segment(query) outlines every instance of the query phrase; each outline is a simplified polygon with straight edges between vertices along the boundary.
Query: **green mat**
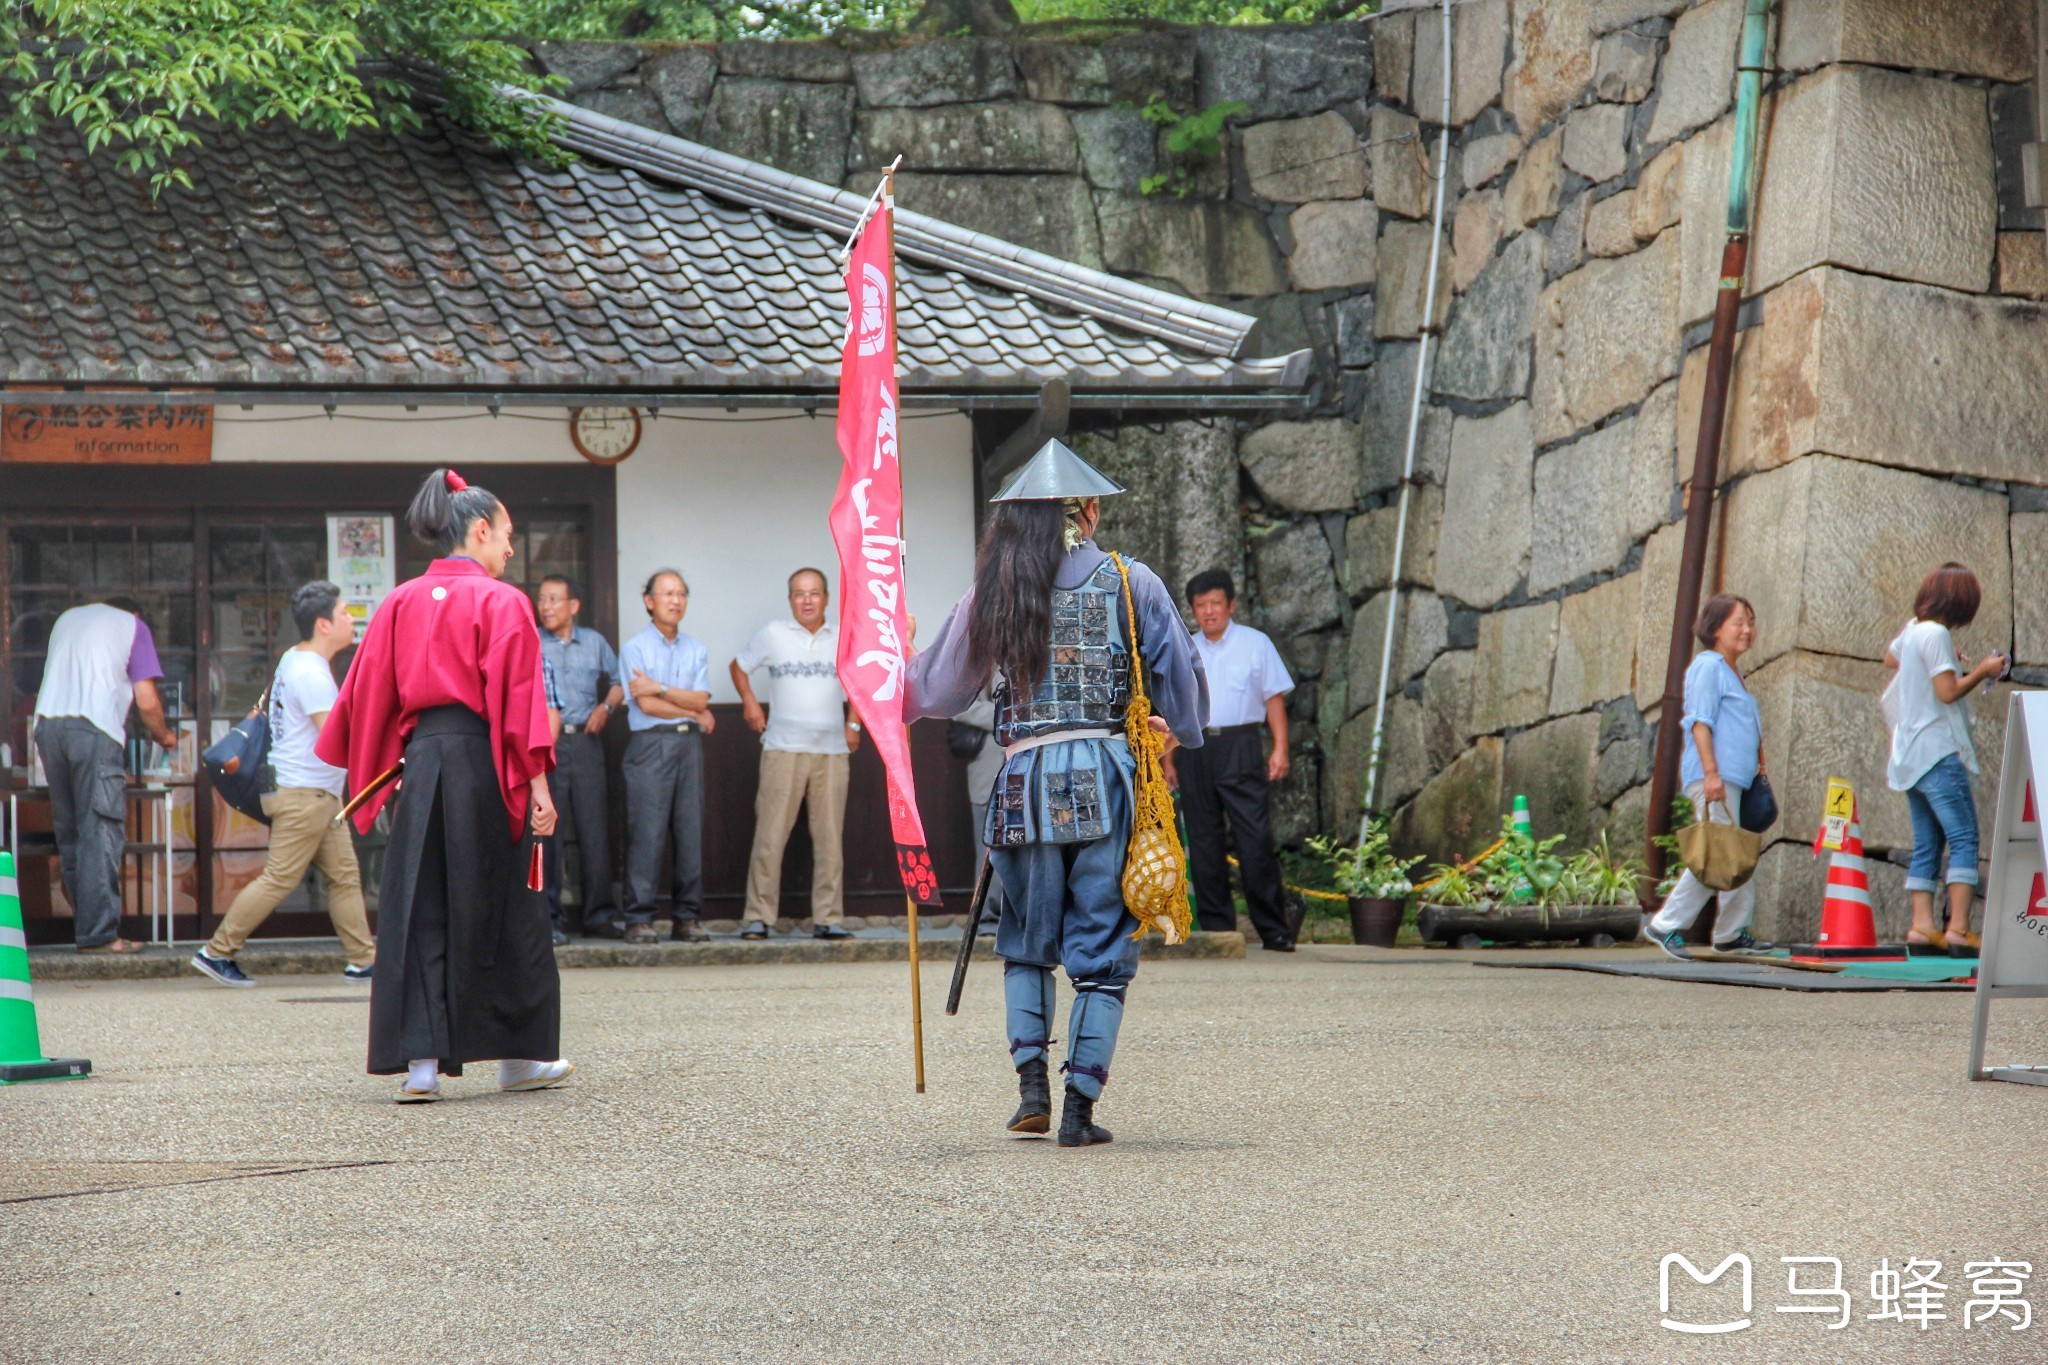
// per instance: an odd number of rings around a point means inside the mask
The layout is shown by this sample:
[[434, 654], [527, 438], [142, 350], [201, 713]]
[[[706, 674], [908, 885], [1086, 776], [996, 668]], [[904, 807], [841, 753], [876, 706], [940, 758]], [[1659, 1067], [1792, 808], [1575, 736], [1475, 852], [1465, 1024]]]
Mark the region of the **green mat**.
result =
[[1901, 961], [1852, 962], [1844, 966], [1840, 975], [1865, 978], [1930, 982], [1967, 979], [1976, 975], [1978, 959], [1911, 958]]

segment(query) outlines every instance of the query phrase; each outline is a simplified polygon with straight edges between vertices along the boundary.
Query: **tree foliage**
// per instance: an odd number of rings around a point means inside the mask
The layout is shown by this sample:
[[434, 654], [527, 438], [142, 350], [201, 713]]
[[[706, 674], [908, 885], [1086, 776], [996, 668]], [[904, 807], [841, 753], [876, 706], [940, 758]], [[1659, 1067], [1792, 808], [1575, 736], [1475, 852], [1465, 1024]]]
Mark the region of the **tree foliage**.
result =
[[504, 86], [539, 88], [524, 51], [504, 37], [518, 31], [525, 0], [0, 0], [0, 142], [23, 150], [38, 130], [52, 124], [75, 126], [89, 153], [109, 152], [126, 171], [148, 176], [153, 190], [191, 183], [180, 156], [198, 145], [208, 124], [242, 127], [279, 119], [338, 136], [366, 127], [406, 128], [418, 124], [417, 89], [403, 77], [406, 66], [432, 68], [453, 117], [499, 143], [558, 162], [549, 116], [501, 92]]

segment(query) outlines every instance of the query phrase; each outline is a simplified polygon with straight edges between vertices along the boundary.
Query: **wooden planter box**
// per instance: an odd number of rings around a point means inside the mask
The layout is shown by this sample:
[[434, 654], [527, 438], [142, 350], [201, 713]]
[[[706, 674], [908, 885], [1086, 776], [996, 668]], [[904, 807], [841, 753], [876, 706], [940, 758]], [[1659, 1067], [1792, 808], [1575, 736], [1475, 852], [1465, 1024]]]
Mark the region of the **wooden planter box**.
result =
[[1640, 931], [1641, 915], [1637, 907], [1567, 906], [1546, 908], [1530, 905], [1460, 907], [1423, 904], [1417, 915], [1417, 929], [1425, 942], [1470, 948], [1479, 946], [1481, 941], [1520, 943], [1575, 942], [1588, 947], [1603, 947], [1635, 939]]

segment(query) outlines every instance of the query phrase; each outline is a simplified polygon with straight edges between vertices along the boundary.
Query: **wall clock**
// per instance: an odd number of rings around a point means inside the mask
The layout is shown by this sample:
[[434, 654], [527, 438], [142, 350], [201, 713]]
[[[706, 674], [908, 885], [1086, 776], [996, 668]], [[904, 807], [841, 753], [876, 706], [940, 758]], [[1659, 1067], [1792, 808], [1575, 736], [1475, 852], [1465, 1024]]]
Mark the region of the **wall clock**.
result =
[[572, 410], [570, 416], [572, 442], [579, 453], [589, 461], [602, 465], [616, 465], [633, 453], [640, 441], [642, 433], [642, 418], [636, 409], [628, 407], [585, 407]]

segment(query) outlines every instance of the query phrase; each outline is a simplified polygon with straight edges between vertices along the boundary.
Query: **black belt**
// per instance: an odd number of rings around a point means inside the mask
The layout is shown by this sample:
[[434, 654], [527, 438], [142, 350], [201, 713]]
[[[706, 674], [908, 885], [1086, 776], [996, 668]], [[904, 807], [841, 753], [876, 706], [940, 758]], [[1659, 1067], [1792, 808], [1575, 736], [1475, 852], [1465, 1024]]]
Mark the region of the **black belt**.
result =
[[667, 733], [688, 734], [699, 733], [702, 727], [698, 723], [691, 721], [677, 721], [675, 722], [664, 722], [656, 725], [642, 727], [633, 733]]
[[1205, 726], [1203, 733], [1208, 736], [1223, 736], [1258, 731], [1264, 722], [1254, 722], [1239, 725], [1225, 726]]

